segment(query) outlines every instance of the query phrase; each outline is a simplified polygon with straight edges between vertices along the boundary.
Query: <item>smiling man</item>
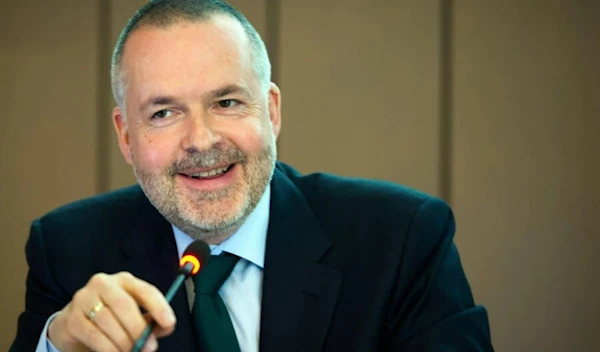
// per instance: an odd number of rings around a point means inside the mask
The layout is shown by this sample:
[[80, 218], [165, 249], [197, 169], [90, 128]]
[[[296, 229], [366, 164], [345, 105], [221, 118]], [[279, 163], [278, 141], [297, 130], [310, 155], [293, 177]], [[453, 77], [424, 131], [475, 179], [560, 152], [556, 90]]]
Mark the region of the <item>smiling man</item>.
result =
[[[257, 32], [240, 13], [219, 0], [161, 0], [148, 2], [129, 22], [114, 49], [112, 77], [116, 106], [112, 113], [121, 151], [135, 173], [138, 185], [70, 204], [34, 220], [26, 251], [30, 269], [27, 281], [26, 311], [20, 315], [17, 336], [10, 351], [130, 351], [151, 318], [157, 324], [144, 350], [197, 351], [492, 351], [486, 309], [475, 305], [453, 241], [454, 219], [445, 202], [399, 185], [320, 174], [304, 176], [285, 164], [276, 162], [276, 141], [281, 125], [281, 92], [270, 80], [270, 65], [266, 49]], [[177, 272], [177, 263], [187, 245], [198, 239], [211, 244], [211, 258], [201, 273], [173, 298], [172, 309], [163, 296]]]
[[[141, 19], [126, 41], [126, 46], [116, 53], [113, 70], [116, 99], [120, 102], [113, 114], [121, 149], [127, 161], [132, 164], [137, 179], [148, 198], [167, 220], [192, 237], [218, 243], [230, 236], [243, 222], [257, 204], [270, 181], [276, 161], [275, 143], [280, 127], [280, 92], [276, 85], [270, 82], [269, 65], [266, 51], [256, 32], [246, 33], [238, 20], [233, 17], [217, 13], [199, 22], [182, 20], [174, 13], [165, 20], [151, 16]], [[248, 36], [256, 36], [253, 44]]]

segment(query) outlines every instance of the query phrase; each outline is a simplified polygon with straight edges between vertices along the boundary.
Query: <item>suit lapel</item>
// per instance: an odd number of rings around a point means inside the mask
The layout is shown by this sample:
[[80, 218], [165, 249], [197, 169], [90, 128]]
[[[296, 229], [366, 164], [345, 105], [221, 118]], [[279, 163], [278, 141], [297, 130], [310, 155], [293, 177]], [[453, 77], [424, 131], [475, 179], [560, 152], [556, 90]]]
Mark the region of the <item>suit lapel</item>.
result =
[[342, 274], [341, 270], [327, 267], [319, 263], [319, 259], [324, 255], [331, 245], [327, 235], [323, 232], [300, 191], [283, 173], [276, 168], [272, 183], [272, 195], [270, 209], [270, 218], [266, 248], [261, 318], [260, 351], [318, 351], [322, 349], [341, 283]]
[[[138, 215], [133, 221], [129, 232], [123, 238], [121, 246], [126, 258], [126, 265], [125, 270], [130, 272], [137, 277], [154, 285], [162, 292], [166, 292], [177, 275], [178, 265], [178, 254], [171, 226], [149, 202], [142, 193]], [[188, 306], [185, 287], [181, 287], [171, 303], [177, 317], [177, 326], [173, 334], [159, 341], [160, 349], [165, 350], [174, 350], [189, 351], [198, 350]]]

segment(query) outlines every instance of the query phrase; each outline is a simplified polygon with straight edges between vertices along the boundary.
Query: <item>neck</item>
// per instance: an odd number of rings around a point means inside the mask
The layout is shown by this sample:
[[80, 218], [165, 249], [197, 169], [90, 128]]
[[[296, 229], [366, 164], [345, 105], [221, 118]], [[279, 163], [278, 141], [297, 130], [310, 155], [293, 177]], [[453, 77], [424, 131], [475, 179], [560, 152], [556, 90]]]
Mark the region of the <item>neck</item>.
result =
[[233, 235], [234, 232], [226, 234], [212, 236], [208, 237], [204, 237], [204, 241], [209, 244], [215, 245], [219, 245]]
[[201, 240], [209, 244], [214, 245], [218, 245], [220, 244], [232, 236], [242, 225], [234, 225], [224, 229], [219, 229], [211, 231], [205, 231], [197, 229], [189, 229], [192, 231], [186, 231], [183, 229], [186, 233], [192, 237], [197, 240]]

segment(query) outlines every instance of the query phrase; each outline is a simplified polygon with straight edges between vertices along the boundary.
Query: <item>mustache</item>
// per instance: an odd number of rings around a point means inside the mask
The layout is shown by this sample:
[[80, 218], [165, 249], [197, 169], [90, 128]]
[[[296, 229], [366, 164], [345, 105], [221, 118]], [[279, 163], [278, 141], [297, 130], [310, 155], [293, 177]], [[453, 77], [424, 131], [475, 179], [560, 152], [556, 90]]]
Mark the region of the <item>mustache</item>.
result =
[[203, 168], [212, 168], [219, 165], [230, 164], [237, 162], [243, 162], [247, 159], [245, 153], [234, 147], [229, 147], [225, 148], [221, 147], [214, 147], [206, 152], [196, 152], [190, 153], [184, 158], [175, 162], [170, 168], [170, 174], [175, 175], [183, 171], [192, 169]]

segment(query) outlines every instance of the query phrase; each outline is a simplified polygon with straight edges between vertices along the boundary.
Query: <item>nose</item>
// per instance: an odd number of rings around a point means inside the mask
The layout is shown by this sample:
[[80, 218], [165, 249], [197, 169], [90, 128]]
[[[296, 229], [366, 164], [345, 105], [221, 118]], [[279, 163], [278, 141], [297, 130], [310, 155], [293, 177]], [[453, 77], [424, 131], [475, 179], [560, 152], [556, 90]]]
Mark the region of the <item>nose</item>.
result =
[[211, 149], [216, 144], [221, 141], [221, 137], [215, 128], [215, 122], [212, 116], [207, 112], [197, 111], [199, 112], [191, 112], [185, 126], [186, 131], [184, 137], [181, 142], [182, 149], [189, 153], [205, 152]]

